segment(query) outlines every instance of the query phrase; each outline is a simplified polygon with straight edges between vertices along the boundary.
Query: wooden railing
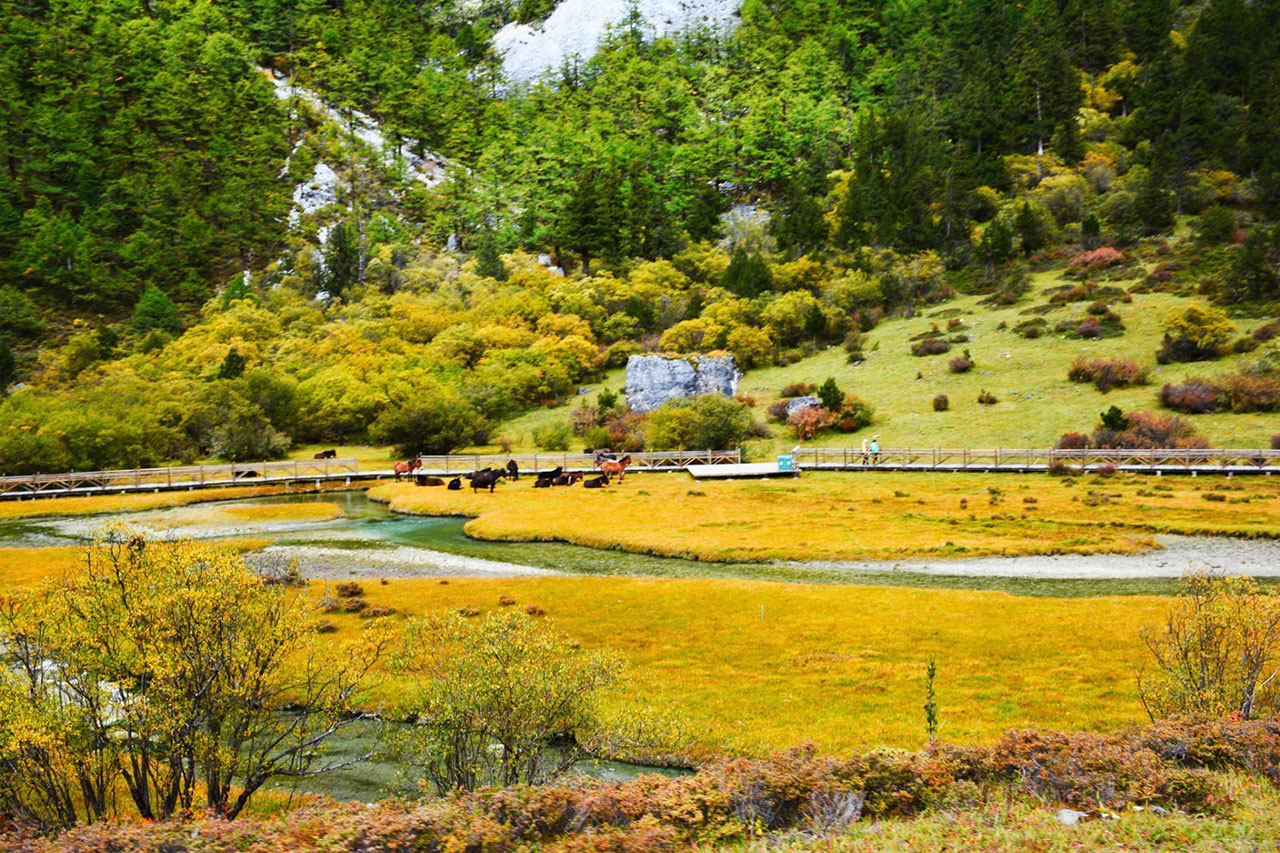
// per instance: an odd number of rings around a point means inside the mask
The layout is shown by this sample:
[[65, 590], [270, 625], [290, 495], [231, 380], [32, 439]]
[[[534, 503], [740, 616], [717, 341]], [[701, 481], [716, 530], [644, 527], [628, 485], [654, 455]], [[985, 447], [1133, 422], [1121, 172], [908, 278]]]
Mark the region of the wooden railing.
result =
[[1280, 450], [1226, 449], [1160, 449], [1138, 450], [1110, 449], [1010, 449], [884, 448], [876, 454], [864, 455], [860, 448], [816, 448], [800, 447], [793, 452], [797, 468], [806, 469], [978, 470], [1046, 470], [1056, 465], [1093, 470], [1105, 465], [1115, 466], [1116, 470], [1146, 470], [1172, 473], [1181, 471], [1228, 472], [1280, 471]]
[[360, 473], [357, 459], [336, 459], [302, 460], [214, 465], [197, 465], [7, 476], [0, 476], [0, 493], [47, 493], [140, 490], [150, 488], [185, 488], [246, 482], [252, 483], [354, 477]]
[[[421, 455], [422, 472], [434, 474], [466, 473], [489, 467], [504, 468], [509, 461], [515, 461], [521, 470], [534, 471], [561, 467], [567, 470], [595, 468], [595, 458], [592, 454], [560, 452], [543, 452], [530, 454], [475, 454]], [[678, 470], [692, 464], [736, 464], [741, 462], [741, 450], [727, 450], [650, 451], [616, 455], [631, 455], [630, 470]]]

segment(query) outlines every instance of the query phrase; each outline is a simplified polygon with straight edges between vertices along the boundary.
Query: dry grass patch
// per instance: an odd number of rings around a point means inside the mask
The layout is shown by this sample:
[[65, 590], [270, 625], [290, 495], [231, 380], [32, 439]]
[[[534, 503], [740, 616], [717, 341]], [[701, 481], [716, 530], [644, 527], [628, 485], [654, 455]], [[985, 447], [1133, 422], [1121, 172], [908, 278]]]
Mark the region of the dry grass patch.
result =
[[142, 511], [179, 507], [201, 503], [280, 495], [349, 490], [367, 485], [369, 481], [349, 485], [336, 483], [324, 484], [318, 489], [313, 485], [299, 486], [251, 486], [164, 492], [76, 496], [4, 501], [0, 503], [0, 520], [60, 516], [73, 516]]
[[474, 517], [465, 530], [477, 538], [516, 541], [560, 540], [583, 545], [717, 561], [929, 558], [1060, 553], [1124, 553], [1157, 547], [1148, 532], [1280, 537], [1279, 483], [1265, 478], [1234, 480], [1236, 502], [1206, 502], [1199, 494], [1215, 480], [1164, 477], [1158, 482], [1174, 491], [1148, 492], [1156, 478], [1114, 478], [1104, 481], [1064, 481], [1041, 475], [807, 473], [797, 480], [703, 482], [696, 486], [705, 496], [689, 499], [691, 479], [685, 474], [637, 474], [602, 491], [573, 488], [535, 490], [525, 481], [501, 484], [495, 494], [447, 491], [390, 483], [371, 488], [368, 496], [404, 513]]
[[[629, 686], [612, 698], [610, 710], [624, 717], [637, 702], [678, 715], [703, 748], [759, 753], [809, 739], [826, 752], [878, 744], [917, 748], [927, 739], [921, 710], [926, 659], [936, 655], [943, 739], [963, 743], [989, 741], [1013, 727], [1109, 730], [1142, 721], [1134, 674], [1145, 652], [1138, 634], [1140, 626], [1158, 621], [1168, 599], [1135, 596], [1082, 599], [1022, 598], [1001, 593], [897, 588], [784, 584], [774, 582], [573, 577], [504, 579], [398, 579], [365, 586], [369, 603], [407, 613], [500, 610], [502, 597], [544, 608], [549, 622], [588, 646], [620, 649], [632, 666]], [[343, 634], [366, 624], [354, 615], [329, 614]], [[384, 698], [396, 693], [392, 682], [381, 687]]]
[[[29, 548], [11, 547], [0, 548], [0, 589], [8, 587], [29, 587], [77, 567], [85, 554], [82, 546], [61, 546], [57, 547], [33, 547]], [[218, 543], [243, 553], [263, 548], [271, 544], [269, 540], [243, 538], [226, 540]]]

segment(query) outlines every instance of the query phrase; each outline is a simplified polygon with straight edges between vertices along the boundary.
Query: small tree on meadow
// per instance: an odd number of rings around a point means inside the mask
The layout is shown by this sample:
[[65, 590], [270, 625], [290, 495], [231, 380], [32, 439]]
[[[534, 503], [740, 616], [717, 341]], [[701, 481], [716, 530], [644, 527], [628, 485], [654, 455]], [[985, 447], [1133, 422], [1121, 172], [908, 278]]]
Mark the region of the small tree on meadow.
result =
[[1154, 663], [1139, 679], [1140, 698], [1152, 720], [1178, 715], [1207, 719], [1238, 712], [1245, 720], [1276, 709], [1276, 680], [1280, 673], [1280, 597], [1251, 579], [1199, 572], [1185, 575], [1162, 626], [1144, 631], [1143, 637]]
[[839, 412], [844, 404], [845, 396], [844, 392], [839, 389], [833, 377], [828, 377], [819, 388], [816, 394], [824, 407], [832, 412]]
[[622, 668], [621, 658], [607, 651], [582, 649], [577, 643], [523, 613], [504, 611], [473, 620], [458, 614], [423, 618], [409, 625], [402, 649], [392, 660], [392, 669], [402, 680], [400, 713], [418, 720], [395, 738], [394, 746], [402, 761], [418, 770], [431, 788], [440, 793], [497, 785], [537, 784], [564, 773], [583, 757], [582, 742], [595, 725], [597, 698], [617, 678]]

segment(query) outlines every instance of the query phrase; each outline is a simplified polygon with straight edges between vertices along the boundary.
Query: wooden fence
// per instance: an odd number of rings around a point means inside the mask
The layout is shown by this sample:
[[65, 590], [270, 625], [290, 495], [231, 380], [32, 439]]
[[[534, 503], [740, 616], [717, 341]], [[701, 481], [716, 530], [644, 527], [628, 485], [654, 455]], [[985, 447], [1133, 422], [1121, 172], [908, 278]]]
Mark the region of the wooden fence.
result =
[[184, 489], [245, 483], [252, 484], [264, 483], [275, 484], [312, 480], [348, 479], [360, 476], [357, 459], [301, 460], [213, 465], [198, 465], [7, 476], [0, 477], [0, 494], [14, 495], [41, 494], [66, 494], [152, 490]]
[[814, 448], [800, 447], [793, 452], [797, 468], [813, 470], [858, 470], [869, 469], [937, 471], [1046, 471], [1055, 465], [1092, 471], [1104, 466], [1114, 466], [1116, 470], [1153, 473], [1280, 473], [1280, 451], [1243, 449], [1146, 450], [1098, 449], [1069, 450], [1061, 449], [1003, 449], [887, 448], [865, 457], [859, 448]]
[[[529, 454], [476, 454], [422, 455], [418, 457], [423, 463], [420, 473], [440, 475], [465, 473], [489, 467], [502, 468], [513, 459], [522, 471], [546, 470], [559, 467], [569, 471], [580, 470], [591, 470], [596, 467], [593, 455], [584, 453], [550, 452]], [[632, 460], [628, 470], [642, 470], [665, 471], [681, 470], [690, 464], [737, 464], [741, 462], [741, 450], [650, 451], [616, 455], [630, 455]]]

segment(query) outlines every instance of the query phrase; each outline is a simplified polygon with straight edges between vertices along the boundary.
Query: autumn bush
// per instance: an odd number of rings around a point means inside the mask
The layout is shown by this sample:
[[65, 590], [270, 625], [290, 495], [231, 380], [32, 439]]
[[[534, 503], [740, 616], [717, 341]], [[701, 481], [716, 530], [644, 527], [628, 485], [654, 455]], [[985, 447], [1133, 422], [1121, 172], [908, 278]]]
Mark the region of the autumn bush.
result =
[[919, 357], [942, 354], [948, 352], [951, 348], [951, 344], [942, 338], [930, 337], [913, 343], [911, 347], [911, 354]]
[[1223, 395], [1215, 385], [1205, 380], [1192, 378], [1178, 384], [1166, 383], [1159, 392], [1159, 401], [1161, 406], [1186, 414], [1202, 414], [1214, 412], [1224, 405]]
[[1102, 358], [1087, 360], [1083, 357], [1078, 357], [1071, 365], [1068, 372], [1069, 381], [1081, 383], [1091, 382], [1101, 391], [1105, 393], [1115, 388], [1147, 384], [1149, 377], [1149, 370], [1128, 359]]
[[970, 371], [973, 367], [973, 362], [971, 358], [966, 355], [951, 359], [948, 366], [951, 373], [960, 374]]
[[934, 411], [941, 412], [949, 410], [949, 400], [947, 395], [943, 394], [939, 394], [933, 398], [932, 405]]
[[1063, 435], [1057, 442], [1055, 446], [1059, 449], [1086, 449], [1089, 445], [1089, 437], [1079, 432], [1071, 432]]
[[372, 807], [360, 803], [311, 805], [278, 818], [245, 817], [233, 822], [211, 817], [157, 824], [124, 820], [79, 827], [52, 839], [30, 839], [20, 846], [30, 853], [86, 853], [142, 849], [210, 853], [243, 849], [305, 852], [344, 849], [377, 850], [483, 850], [487, 853], [510, 853], [542, 847], [578, 851], [652, 851], [741, 843], [759, 836], [780, 836], [814, 831], [815, 823], [832, 833], [859, 821], [906, 819], [983, 800], [1022, 800], [1088, 812], [1158, 806], [1194, 815], [1230, 816], [1236, 804], [1214, 772], [1233, 771], [1267, 779], [1280, 775], [1280, 722], [1274, 719], [1243, 720], [1238, 714], [1203, 721], [1169, 720], [1111, 735], [1015, 729], [991, 745], [964, 747], [942, 744], [914, 752], [873, 749], [838, 758], [801, 746], [760, 759], [729, 759], [711, 762], [689, 776], [646, 775], [623, 783], [581, 778], [558, 784], [493, 788], [422, 801], [391, 800]]
[[1208, 442], [1188, 421], [1173, 415], [1160, 414], [1144, 411], [1126, 413], [1123, 428], [1118, 429], [1103, 423], [1096, 428], [1091, 438], [1092, 445], [1099, 448], [1130, 449], [1192, 449], [1209, 447]]
[[819, 433], [835, 425], [837, 419], [836, 414], [821, 406], [811, 406], [799, 410], [793, 413], [788, 417], [787, 422], [794, 436], [802, 441], [811, 439]]

